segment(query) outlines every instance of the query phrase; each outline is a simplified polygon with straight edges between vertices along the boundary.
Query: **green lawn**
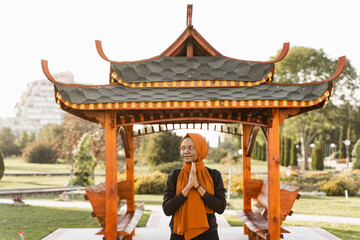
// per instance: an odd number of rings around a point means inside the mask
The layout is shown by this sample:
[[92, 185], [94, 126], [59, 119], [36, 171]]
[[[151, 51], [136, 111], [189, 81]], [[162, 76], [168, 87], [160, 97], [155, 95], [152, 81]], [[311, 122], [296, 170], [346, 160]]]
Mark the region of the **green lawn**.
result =
[[292, 209], [295, 214], [323, 215], [333, 216], [352, 217], [360, 218], [360, 196], [354, 197], [349, 197], [349, 201], [346, 201], [345, 197], [320, 196], [303, 196], [298, 200], [296, 200]]
[[98, 221], [92, 217], [88, 210], [61, 208], [54, 208], [31, 206], [26, 205], [26, 206], [15, 207], [8, 204], [0, 204], [0, 210], [1, 214], [0, 223], [0, 240], [6, 239], [4, 240], [20, 239], [18, 232], [21, 231], [25, 231], [25, 240], [35, 240], [43, 238], [59, 228], [93, 228], [99, 227]]
[[70, 164], [44, 164], [32, 163], [28, 163], [22, 158], [6, 158], [5, 161], [5, 173], [24, 173], [41, 172], [45, 172], [70, 173], [71, 168]]
[[[26, 233], [24, 235], [26, 240], [36, 240], [41, 239], [59, 228], [99, 228], [100, 226], [96, 218], [92, 218], [89, 210], [85, 209], [56, 208], [31, 206], [27, 205], [23, 206], [15, 206], [8, 204], [0, 204], [0, 210], [1, 214], [0, 223], [0, 240], [17, 240], [20, 238], [18, 232], [23, 231]], [[145, 210], [142, 217], [137, 227], [144, 227], [151, 214], [151, 210]]]
[[358, 240], [360, 235], [360, 225], [352, 224], [335, 223], [321, 222], [313, 222], [295, 221], [291, 221], [287, 220], [282, 224], [286, 227], [287, 226], [300, 226], [317, 227], [321, 228], [338, 237], [344, 240]]
[[[358, 240], [360, 235], [360, 225], [352, 224], [331, 223], [323, 222], [311, 222], [295, 221], [291, 221], [287, 220], [283, 222], [282, 226], [285, 226], [285, 230], [287, 225], [288, 226], [300, 226], [317, 227], [321, 228], [338, 237], [344, 240]], [[243, 223], [237, 216], [228, 214], [224, 214], [225, 219], [226, 219], [231, 226], [243, 226]], [[286, 240], [286, 238], [287, 234], [284, 234]]]

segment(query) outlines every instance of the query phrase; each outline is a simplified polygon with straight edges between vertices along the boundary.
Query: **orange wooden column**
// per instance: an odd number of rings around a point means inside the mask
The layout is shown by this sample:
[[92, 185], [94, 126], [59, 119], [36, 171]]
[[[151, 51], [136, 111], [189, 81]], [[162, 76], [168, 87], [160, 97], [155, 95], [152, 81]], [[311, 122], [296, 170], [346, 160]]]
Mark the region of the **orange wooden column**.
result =
[[280, 147], [279, 136], [280, 118], [279, 109], [273, 110], [273, 115], [272, 126], [269, 130], [268, 135], [268, 183], [268, 220], [269, 228], [270, 240], [280, 240], [280, 226], [281, 222], [280, 217], [280, 170], [279, 157]]
[[[250, 135], [251, 127], [252, 126], [243, 124], [242, 127], [242, 147], [243, 151], [242, 155], [243, 163], [243, 209], [246, 210], [251, 210], [251, 198], [248, 198], [246, 192], [246, 186], [245, 184], [247, 180], [251, 179], [251, 156], [247, 156], [248, 154], [248, 148], [247, 144]], [[244, 226], [244, 233], [247, 234], [247, 230]]]
[[[134, 153], [133, 130], [133, 126], [131, 125], [125, 127], [126, 136], [128, 144], [129, 152], [129, 156], [126, 157], [126, 179], [132, 181], [132, 193], [133, 197], [135, 195], [134, 190]], [[134, 200], [127, 200], [127, 207], [128, 211], [135, 211], [135, 204]]]
[[105, 234], [107, 240], [117, 240], [117, 136], [116, 117], [116, 113], [112, 111], [105, 111], [105, 147], [106, 183], [105, 181], [106, 189], [106, 236]]

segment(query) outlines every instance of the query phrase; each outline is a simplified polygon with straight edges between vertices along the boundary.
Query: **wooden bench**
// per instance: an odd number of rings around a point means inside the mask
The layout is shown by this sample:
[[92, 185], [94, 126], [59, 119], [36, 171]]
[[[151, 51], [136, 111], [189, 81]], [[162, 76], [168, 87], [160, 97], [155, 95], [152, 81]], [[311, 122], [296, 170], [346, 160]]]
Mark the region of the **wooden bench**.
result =
[[[101, 184], [89, 186], [85, 188], [86, 195], [84, 197], [85, 199], [90, 201], [93, 209], [92, 216], [97, 218], [102, 228], [96, 235], [105, 235], [106, 216], [105, 193], [105, 183], [99, 183]], [[117, 221], [117, 233], [118, 239], [131, 239], [134, 234], [134, 230], [140, 219], [142, 215], [142, 210], [136, 208], [135, 211], [128, 211], [124, 214], [118, 214]], [[125, 181], [121, 181], [117, 183], [118, 195], [118, 210], [120, 206], [121, 200], [133, 200], [132, 187], [132, 180], [127, 180]]]
[[[249, 240], [269, 239], [268, 228], [268, 185], [267, 181], [255, 180], [247, 180], [245, 184], [246, 186], [246, 195], [250, 198], [256, 199], [257, 203], [262, 210], [261, 212], [259, 209], [247, 210], [240, 210], [238, 213], [239, 218], [244, 222], [244, 228], [247, 229], [248, 235]], [[298, 187], [291, 186], [284, 184], [280, 184], [280, 211], [281, 223], [285, 220], [287, 216], [291, 216], [293, 212], [291, 210], [295, 200], [300, 198], [299, 189]], [[283, 238], [283, 233], [291, 233], [282, 227], [280, 237]]]

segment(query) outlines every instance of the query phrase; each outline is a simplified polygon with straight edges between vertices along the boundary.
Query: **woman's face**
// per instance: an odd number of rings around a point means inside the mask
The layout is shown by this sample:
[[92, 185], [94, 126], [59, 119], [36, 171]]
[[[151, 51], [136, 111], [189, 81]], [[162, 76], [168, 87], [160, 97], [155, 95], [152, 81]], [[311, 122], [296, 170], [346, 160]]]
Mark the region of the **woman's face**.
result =
[[194, 162], [198, 161], [198, 156], [195, 147], [195, 145], [191, 138], [187, 137], [188, 138], [185, 138], [181, 144], [181, 149], [180, 153], [182, 158], [185, 162]]

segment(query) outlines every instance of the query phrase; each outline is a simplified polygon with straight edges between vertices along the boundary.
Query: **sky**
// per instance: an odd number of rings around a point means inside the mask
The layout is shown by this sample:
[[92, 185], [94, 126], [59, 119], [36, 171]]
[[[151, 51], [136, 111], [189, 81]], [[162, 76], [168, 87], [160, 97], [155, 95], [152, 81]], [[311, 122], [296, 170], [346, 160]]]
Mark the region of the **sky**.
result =
[[74, 75], [76, 83], [97, 84], [108, 84], [109, 64], [98, 55], [95, 46], [95, 40], [101, 40], [105, 54], [110, 60], [121, 61], [140, 60], [159, 55], [176, 40], [186, 27], [186, 4], [193, 4], [193, 24], [195, 29], [215, 48], [223, 55], [240, 59], [265, 61], [276, 54], [284, 42], [290, 42], [290, 46], [303, 46], [318, 49], [322, 48], [327, 55], [335, 59], [345, 54], [359, 73], [360, 67], [360, 39], [359, 28], [360, 18], [358, 1], [354, 0], [315, 0], [288, 1], [272, 0], [247, 1], [239, 0], [226, 1], [196, 0], [188, 1], [178, 0], [174, 1], [164, 0], [99, 1], [85, 0], [31, 0], [2, 0], [0, 4], [0, 80], [2, 84], [0, 88], [0, 117], [14, 117], [14, 107], [27, 87], [27, 83], [46, 78], [41, 69], [41, 59], [48, 60], [51, 74], [70, 70]]

